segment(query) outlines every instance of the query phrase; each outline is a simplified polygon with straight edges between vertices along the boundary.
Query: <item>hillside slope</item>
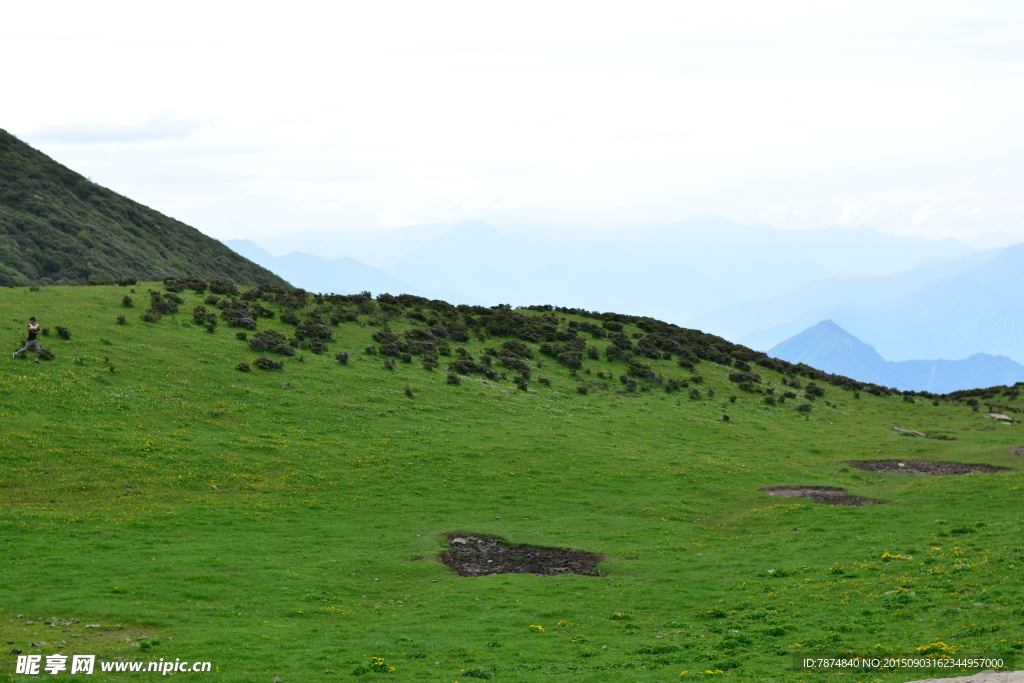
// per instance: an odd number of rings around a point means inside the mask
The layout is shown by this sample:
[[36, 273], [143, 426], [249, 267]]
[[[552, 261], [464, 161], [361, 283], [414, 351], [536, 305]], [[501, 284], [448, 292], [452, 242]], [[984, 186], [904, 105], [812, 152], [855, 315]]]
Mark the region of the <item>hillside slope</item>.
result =
[[48, 284], [66, 284], [134, 278], [138, 280], [161, 280], [167, 276], [213, 278], [248, 284], [287, 284], [278, 276], [231, 251], [228, 247], [189, 226], [95, 184], [0, 129], [0, 286]]
[[[269, 287], [211, 292], [202, 282], [125, 286], [0, 288], [0, 336], [12, 351], [29, 311], [55, 333], [40, 337], [57, 359], [39, 364], [0, 355], [0, 640], [25, 654], [95, 654], [99, 681], [143, 680], [133, 674], [99, 674], [99, 662], [213, 661], [217, 682], [384, 680], [444, 683], [486, 680], [526, 683], [661, 683], [694, 679], [736, 683], [902, 681], [922, 677], [910, 671], [794, 673], [794, 658], [834, 652], [894, 655], [928, 652], [1010, 654], [1024, 650], [1020, 492], [1024, 459], [1007, 448], [1024, 444], [1021, 424], [988, 420], [979, 400], [1013, 416], [1022, 410], [1018, 386], [947, 397], [904, 396], [752, 352], [718, 338], [646, 318], [563, 308], [460, 307], [410, 296], [319, 296]], [[481, 557], [476, 574], [460, 575], [435, 558], [494, 535], [509, 541], [505, 574], [493, 572]], [[535, 550], [520, 544], [600, 554], [594, 573], [514, 571]], [[861, 470], [851, 461], [894, 460], [985, 465], [966, 477]], [[866, 505], [832, 505], [763, 491], [775, 487], [840, 487]], [[928, 435], [900, 437], [893, 425]]]
[[962, 390], [999, 385], [1011, 385], [1024, 379], [1024, 366], [1004, 356], [995, 356], [979, 353], [960, 360], [925, 360], [887, 361], [870, 345], [864, 343], [831, 320], [825, 320], [769, 349], [769, 355], [794, 363], [803, 363], [827, 372], [850, 377], [860, 381], [895, 387], [902, 390], [923, 391], [943, 394]]

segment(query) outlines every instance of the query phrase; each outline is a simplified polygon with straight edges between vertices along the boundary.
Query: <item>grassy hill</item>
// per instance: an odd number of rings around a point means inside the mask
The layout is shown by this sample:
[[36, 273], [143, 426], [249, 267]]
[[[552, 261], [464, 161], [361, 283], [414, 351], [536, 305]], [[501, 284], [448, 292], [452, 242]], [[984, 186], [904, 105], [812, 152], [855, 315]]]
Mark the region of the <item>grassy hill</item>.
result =
[[[0, 639], [24, 653], [95, 654], [110, 661], [212, 661], [218, 681], [615, 681], [905, 681], [935, 675], [934, 671], [796, 674], [792, 657], [815, 652], [1017, 654], [1023, 647], [1021, 507], [1021, 427], [984, 418], [986, 401], [1014, 416], [1019, 387], [940, 397], [900, 395], [782, 363], [709, 336], [645, 319], [574, 311], [460, 307], [408, 297], [315, 297], [273, 288], [219, 294], [171, 280], [168, 285], [0, 289], [0, 331], [13, 351], [29, 314], [53, 331], [42, 339], [57, 357], [38, 365], [22, 359], [0, 361]], [[432, 558], [450, 548], [447, 535], [497, 535], [512, 543], [577, 549], [605, 555], [596, 575], [507, 573], [463, 578]], [[846, 462], [879, 459], [983, 463], [1011, 470], [942, 477], [863, 471]], [[768, 486], [831, 486], [886, 504], [834, 506], [759, 492]], [[103, 673], [82, 680], [144, 680], [147, 674]], [[283, 364], [279, 369], [259, 370], [257, 358]], [[6, 655], [1, 674], [12, 674], [15, 657]], [[898, 436], [893, 425], [931, 437]]]
[[224, 245], [189, 226], [95, 184], [0, 129], [0, 286], [87, 283], [134, 278], [138, 280], [161, 280], [167, 276], [215, 278], [231, 282], [285, 284], [278, 276], [231, 251]]

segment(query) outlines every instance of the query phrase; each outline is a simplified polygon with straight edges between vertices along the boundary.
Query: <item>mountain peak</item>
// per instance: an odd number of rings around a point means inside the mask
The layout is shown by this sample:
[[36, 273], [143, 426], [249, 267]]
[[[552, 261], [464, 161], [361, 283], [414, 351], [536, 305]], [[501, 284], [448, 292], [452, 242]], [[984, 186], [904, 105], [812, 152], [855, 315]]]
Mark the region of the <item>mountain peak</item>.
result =
[[826, 319], [775, 346], [769, 351], [769, 355], [796, 363], [802, 363], [819, 368], [830, 368], [829, 372], [837, 372], [842, 368], [841, 374], [880, 384], [885, 361], [872, 346], [862, 342], [830, 319]]

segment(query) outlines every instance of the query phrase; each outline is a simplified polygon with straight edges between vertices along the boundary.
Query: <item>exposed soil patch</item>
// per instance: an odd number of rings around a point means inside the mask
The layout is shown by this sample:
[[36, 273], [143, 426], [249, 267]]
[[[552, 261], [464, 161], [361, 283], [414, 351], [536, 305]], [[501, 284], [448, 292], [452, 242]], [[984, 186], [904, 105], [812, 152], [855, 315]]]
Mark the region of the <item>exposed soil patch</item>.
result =
[[529, 573], [539, 575], [551, 575], [569, 573], [593, 576], [601, 575], [595, 566], [608, 557], [601, 554], [572, 549], [526, 545], [512, 545], [500, 537], [455, 533], [447, 533], [450, 549], [438, 555], [438, 560], [462, 576], [480, 576], [505, 573]]
[[967, 474], [975, 472], [992, 473], [1012, 470], [1010, 468], [979, 464], [918, 460], [875, 460], [871, 461], [848, 461], [844, 463], [859, 469], [873, 472], [896, 473], [904, 473], [928, 475], [952, 475]]
[[1012, 447], [1007, 450], [1013, 454], [1019, 456], [1024, 456], [1024, 447]]
[[809, 498], [818, 503], [829, 505], [860, 506], [885, 503], [886, 501], [856, 496], [848, 493], [844, 488], [820, 486], [775, 486], [760, 489], [760, 491], [773, 496], [786, 497], [802, 497]]

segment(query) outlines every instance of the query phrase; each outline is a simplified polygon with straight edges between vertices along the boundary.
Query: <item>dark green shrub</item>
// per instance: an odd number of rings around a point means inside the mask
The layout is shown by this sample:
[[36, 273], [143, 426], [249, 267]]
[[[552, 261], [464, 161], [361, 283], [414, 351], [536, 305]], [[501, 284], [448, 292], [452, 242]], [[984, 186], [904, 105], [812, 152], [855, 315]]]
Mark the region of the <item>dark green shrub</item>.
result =
[[373, 345], [368, 345], [364, 347], [364, 352], [369, 355], [375, 355], [377, 354], [377, 350], [375, 346]]
[[71, 336], [71, 332], [68, 327], [59, 326], [55, 326], [58, 337], [64, 340], [70, 340]]
[[819, 386], [814, 383], [812, 383], [807, 386], [805, 395], [808, 397], [823, 397], [826, 393], [824, 388]]
[[149, 323], [155, 323], [161, 318], [160, 314], [151, 311], [141, 315], [140, 318], [143, 321]]
[[502, 365], [505, 367], [518, 372], [525, 378], [529, 378], [532, 367], [520, 358], [513, 356], [505, 356], [500, 359]]
[[541, 384], [546, 386], [550, 386], [550, 380], [544, 377], [540, 377], [536, 380]]
[[390, 358], [385, 358], [383, 362], [383, 368], [390, 370], [394, 370], [396, 366], [394, 359]]
[[279, 315], [279, 320], [283, 323], [290, 325], [296, 326], [300, 324], [300, 319], [294, 313], [290, 312], [286, 312]]
[[251, 366], [245, 362], [241, 362], [236, 365], [236, 369], [243, 372], [248, 372], [251, 370]]
[[503, 355], [507, 355], [516, 356], [522, 358], [531, 359], [535, 356], [529, 346], [522, 342], [517, 340], [509, 340], [502, 343], [501, 348], [508, 353]]
[[449, 373], [447, 377], [447, 384], [452, 385], [457, 385], [461, 383], [461, 379], [458, 375], [453, 373]]
[[204, 303], [208, 305], [216, 305], [220, 301], [220, 297], [215, 295], [211, 294], [204, 299]]
[[777, 399], [773, 396], [769, 396], [764, 397], [764, 402], [769, 405], [773, 406], [777, 404]]
[[243, 331], [240, 331], [235, 334], [236, 338], [240, 340], [245, 341], [247, 340], [248, 336], [247, 332]]
[[690, 390], [689, 395], [690, 399], [695, 400], [699, 400], [701, 397], [701, 391], [695, 388]]
[[293, 356], [295, 352], [294, 348], [288, 343], [288, 339], [281, 333], [276, 330], [264, 330], [253, 337], [248, 343], [250, 349], [258, 351], [268, 351], [287, 356]]
[[50, 349], [42, 348], [41, 346], [41, 351], [39, 355], [40, 360], [54, 360], [55, 355]]
[[121, 303], [123, 307], [128, 308], [133, 307], [133, 300], [130, 296], [126, 295], [122, 299]]
[[204, 327], [208, 333], [214, 333], [216, 329], [216, 323], [214, 322], [209, 322], [204, 325]]
[[259, 369], [267, 371], [281, 369], [283, 368], [283, 361], [275, 361], [266, 357], [259, 357], [253, 362]]
[[694, 375], [689, 378], [689, 381], [698, 384], [705, 382], [703, 376], [699, 375]]
[[786, 391], [783, 395], [784, 398], [789, 399], [793, 399], [797, 398], [797, 394], [795, 392], [791, 391]]
[[207, 311], [205, 307], [200, 305], [195, 307], [192, 314], [194, 320], [197, 325], [205, 325], [210, 320], [216, 321], [215, 316]]
[[802, 404], [797, 406], [796, 411], [803, 413], [807, 413], [811, 412], [812, 407], [808, 404]]
[[122, 325], [126, 324], [126, 320], [125, 316], [121, 315], [122, 316], [117, 316], [117, 324]]
[[238, 295], [238, 290], [236, 286], [221, 280], [210, 280], [208, 283], [210, 291], [215, 294], [228, 295]]
[[577, 392], [584, 395], [588, 394], [590, 387], [586, 384], [581, 384], [576, 387]]
[[340, 352], [335, 355], [336, 360], [341, 364], [347, 364], [350, 356], [350, 354], [346, 352]]

